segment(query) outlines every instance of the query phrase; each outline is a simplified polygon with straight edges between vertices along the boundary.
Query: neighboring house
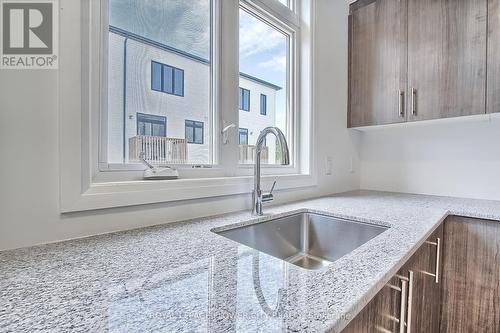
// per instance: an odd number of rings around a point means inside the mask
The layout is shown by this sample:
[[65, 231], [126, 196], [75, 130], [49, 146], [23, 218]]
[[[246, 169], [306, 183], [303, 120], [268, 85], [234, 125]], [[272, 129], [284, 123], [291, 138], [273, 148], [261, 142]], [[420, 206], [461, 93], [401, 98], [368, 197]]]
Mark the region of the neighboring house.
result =
[[[210, 149], [211, 110], [210, 105], [210, 67], [207, 60], [110, 26], [109, 40], [108, 119], [108, 162], [113, 163], [122, 163], [137, 159], [137, 156], [130, 156], [132, 149], [129, 145], [135, 145], [139, 136], [155, 137], [155, 144], [161, 143], [161, 151], [165, 152], [166, 147], [187, 147], [185, 163], [196, 164], [209, 163]], [[240, 73], [239, 119], [240, 149], [240, 162], [251, 162], [251, 152], [242, 155], [241, 151], [250, 152], [246, 145], [254, 145], [261, 130], [266, 127], [275, 125], [275, 104], [276, 92], [282, 88], [262, 80]], [[275, 139], [268, 136], [267, 140], [269, 163], [275, 161]], [[154, 161], [159, 156], [157, 151], [147, 156]], [[169, 162], [172, 156], [162, 156], [163, 161]]]

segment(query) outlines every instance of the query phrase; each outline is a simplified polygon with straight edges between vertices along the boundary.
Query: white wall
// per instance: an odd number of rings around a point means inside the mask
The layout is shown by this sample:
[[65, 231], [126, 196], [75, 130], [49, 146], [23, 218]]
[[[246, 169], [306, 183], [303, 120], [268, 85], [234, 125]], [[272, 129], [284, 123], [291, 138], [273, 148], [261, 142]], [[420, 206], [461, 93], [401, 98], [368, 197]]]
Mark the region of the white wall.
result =
[[478, 118], [458, 120], [443, 120], [384, 128], [363, 133], [361, 140], [361, 188], [413, 193], [500, 200], [500, 119], [495, 117], [482, 116]]
[[[0, 249], [14, 248], [144, 226], [250, 208], [250, 195], [246, 195], [114, 209], [61, 215], [59, 211], [59, 174], [58, 129], [59, 112], [65, 112], [58, 109], [58, 71], [0, 70]], [[347, 78], [347, 5], [344, 1], [317, 0], [317, 31], [316, 64], [321, 64], [316, 69], [315, 132], [316, 142], [315, 153], [319, 178], [317, 187], [276, 193], [276, 203], [359, 188], [358, 174], [349, 172], [351, 157], [354, 157], [354, 168], [357, 172], [358, 162], [355, 149], [357, 134], [349, 132], [346, 128]], [[324, 161], [327, 155], [334, 156], [333, 176], [324, 176]], [[80, 5], [76, 0], [60, 0], [61, 5], [67, 8]], [[63, 26], [59, 29], [73, 30], [78, 37], [78, 21], [71, 26]]]

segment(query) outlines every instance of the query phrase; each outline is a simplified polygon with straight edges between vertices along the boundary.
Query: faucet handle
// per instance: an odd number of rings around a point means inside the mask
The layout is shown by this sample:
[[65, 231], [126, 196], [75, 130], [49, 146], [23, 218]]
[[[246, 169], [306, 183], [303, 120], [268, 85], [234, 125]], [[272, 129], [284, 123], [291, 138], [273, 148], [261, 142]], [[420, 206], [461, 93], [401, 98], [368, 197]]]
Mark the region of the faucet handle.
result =
[[269, 194], [273, 194], [272, 193], [275, 187], [277, 181], [275, 180], [273, 183], [273, 184], [269, 193]]
[[276, 181], [274, 181], [274, 182], [271, 189], [269, 193], [263, 193], [262, 196], [262, 202], [268, 202], [273, 200], [274, 198], [272, 193], [276, 184]]

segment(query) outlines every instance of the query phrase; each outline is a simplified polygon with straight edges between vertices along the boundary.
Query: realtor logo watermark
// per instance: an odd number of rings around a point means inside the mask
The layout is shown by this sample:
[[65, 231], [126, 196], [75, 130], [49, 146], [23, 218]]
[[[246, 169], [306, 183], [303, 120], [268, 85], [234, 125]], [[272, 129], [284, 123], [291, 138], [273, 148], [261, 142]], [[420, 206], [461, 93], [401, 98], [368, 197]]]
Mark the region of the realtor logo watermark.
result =
[[0, 36], [0, 69], [54, 69], [58, 68], [58, 11], [57, 0], [0, 0], [0, 27], [1, 31]]

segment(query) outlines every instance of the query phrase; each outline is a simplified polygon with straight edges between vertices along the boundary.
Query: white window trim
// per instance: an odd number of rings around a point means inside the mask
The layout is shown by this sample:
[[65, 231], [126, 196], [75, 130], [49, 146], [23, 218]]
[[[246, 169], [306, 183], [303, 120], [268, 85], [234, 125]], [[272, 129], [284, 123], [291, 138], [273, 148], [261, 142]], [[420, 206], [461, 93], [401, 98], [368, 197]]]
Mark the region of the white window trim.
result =
[[[219, 156], [219, 163], [209, 168], [195, 169], [187, 167], [181, 170], [188, 178], [163, 181], [148, 181], [140, 180], [142, 172], [130, 170], [115, 172], [102, 172], [99, 166], [99, 126], [103, 126], [99, 116], [102, 101], [100, 97], [100, 76], [102, 66], [100, 54], [106, 51], [101, 49], [101, 24], [100, 9], [100, 1], [81, 1], [81, 7], [71, 5], [72, 0], [61, 0], [61, 40], [59, 80], [60, 144], [60, 212], [71, 212], [220, 196], [251, 193], [253, 187], [252, 166], [234, 164], [235, 159], [227, 160], [227, 156], [237, 156], [237, 145], [215, 145], [214, 150]], [[278, 178], [277, 190], [313, 186], [317, 184], [314, 162], [314, 147], [313, 82], [314, 0], [296, 0], [296, 11], [308, 18], [302, 21], [307, 23], [307, 29], [300, 29], [301, 47], [297, 52], [302, 65], [295, 81], [305, 83], [300, 87], [301, 95], [296, 103], [301, 118], [296, 121], [298, 134], [295, 146], [299, 151], [297, 163], [301, 173], [292, 168], [278, 166], [265, 168], [262, 179], [264, 189]], [[219, 121], [214, 127], [214, 133], [219, 133], [218, 123], [227, 122], [237, 123], [238, 113], [234, 111], [238, 106], [237, 93], [239, 77], [238, 64], [226, 59], [238, 60], [238, 1], [221, 1], [219, 29], [227, 31], [221, 41], [219, 52], [225, 60], [217, 74], [220, 79], [216, 88], [230, 93], [233, 89], [235, 93], [216, 100], [220, 108]], [[280, 7], [268, 0], [245, 0], [259, 6], [266, 6], [280, 16]], [[81, 39], [75, 37], [77, 21], [80, 29]], [[230, 140], [237, 140], [237, 130], [230, 133]], [[237, 27], [234, 29], [221, 29], [220, 27]]]

